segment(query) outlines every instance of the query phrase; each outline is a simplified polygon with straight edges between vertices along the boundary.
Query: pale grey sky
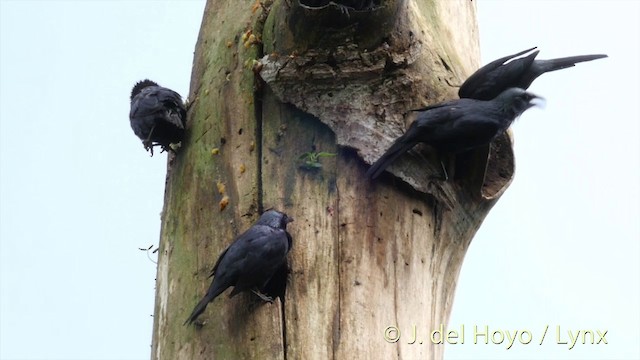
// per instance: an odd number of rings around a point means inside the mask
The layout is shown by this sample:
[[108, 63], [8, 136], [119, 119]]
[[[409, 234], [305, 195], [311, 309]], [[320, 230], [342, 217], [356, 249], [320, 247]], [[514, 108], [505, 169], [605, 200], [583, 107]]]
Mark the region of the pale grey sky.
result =
[[[129, 92], [134, 82], [148, 77], [187, 96], [193, 53], [205, 1], [0, 1], [0, 359], [145, 359], [149, 357], [154, 296], [155, 265], [138, 248], [158, 243], [166, 161], [164, 153], [149, 159], [128, 124]], [[469, 337], [464, 345], [447, 345], [445, 359], [580, 359], [640, 359], [640, 91], [640, 3], [635, 1], [515, 1], [477, 0], [483, 63], [536, 45], [541, 49], [540, 59], [592, 53], [607, 53], [610, 57], [539, 77], [530, 90], [547, 98], [547, 108], [529, 110], [513, 126], [517, 167], [515, 180], [481, 227], [467, 254], [458, 285], [450, 325], [451, 329], [464, 324], [469, 335], [475, 325], [495, 330], [530, 331], [534, 339], [529, 345], [475, 344]], [[607, 330], [607, 345], [578, 345], [570, 351], [567, 345], [555, 344], [558, 324], [565, 339], [567, 330]], [[543, 346], [537, 344], [546, 325], [551, 327]]]

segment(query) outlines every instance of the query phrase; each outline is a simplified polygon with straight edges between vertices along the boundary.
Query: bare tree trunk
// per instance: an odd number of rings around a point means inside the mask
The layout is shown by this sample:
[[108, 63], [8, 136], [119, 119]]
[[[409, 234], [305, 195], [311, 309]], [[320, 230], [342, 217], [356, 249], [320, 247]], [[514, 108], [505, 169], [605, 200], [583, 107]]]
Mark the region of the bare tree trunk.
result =
[[[374, 183], [363, 178], [367, 167], [405, 128], [407, 110], [456, 96], [456, 86], [477, 67], [478, 49], [474, 3], [464, 0], [377, 0], [370, 11], [346, 11], [332, 4], [317, 7], [312, 0], [279, 0], [262, 4], [232, 0], [210, 0], [207, 4], [194, 59], [187, 138], [168, 168], [159, 258], [152, 359], [215, 359], [442, 358], [443, 346], [430, 343], [430, 332], [448, 321], [459, 270], [469, 242], [493, 204], [509, 183], [514, 165], [507, 136], [488, 150], [476, 151], [465, 160], [466, 178], [455, 182], [434, 182], [427, 179], [439, 170], [439, 164], [416, 153], [390, 169], [401, 181], [389, 176]], [[289, 228], [294, 240], [285, 298], [268, 305], [257, 301], [249, 293], [230, 300], [224, 295], [212, 302], [201, 317], [204, 326], [181, 325], [211, 283], [208, 275], [220, 252], [255, 221], [261, 211], [272, 206], [296, 218]], [[402, 332], [399, 340], [393, 343], [396, 326]], [[419, 339], [411, 345], [414, 325]], [[322, 152], [338, 156], [315, 157]]]

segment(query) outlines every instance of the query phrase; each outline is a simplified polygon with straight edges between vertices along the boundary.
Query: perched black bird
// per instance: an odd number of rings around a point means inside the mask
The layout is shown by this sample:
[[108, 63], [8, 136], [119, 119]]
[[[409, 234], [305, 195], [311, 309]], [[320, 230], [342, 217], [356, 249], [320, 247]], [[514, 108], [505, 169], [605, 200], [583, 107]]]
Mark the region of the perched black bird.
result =
[[391, 146], [367, 171], [366, 176], [373, 179], [380, 175], [393, 161], [420, 142], [430, 145], [438, 154], [451, 153], [459, 153], [488, 143], [505, 131], [517, 117], [535, 104], [534, 99], [543, 99], [520, 88], [509, 88], [494, 99], [489, 101], [470, 99], [457, 99], [421, 109], [416, 120], [412, 123], [406, 133], [399, 137]]
[[180, 142], [184, 136], [186, 119], [186, 109], [179, 94], [169, 89], [160, 86], [151, 80], [146, 79], [135, 84], [131, 93], [130, 124], [135, 134], [142, 140], [145, 150], [150, 151], [153, 157], [153, 146], [161, 146], [163, 151], [172, 150], [170, 144]]
[[292, 248], [292, 238], [286, 230], [286, 225], [294, 220], [283, 213], [275, 210], [269, 210], [264, 212], [256, 223], [236, 239], [219, 257], [213, 268], [211, 274], [214, 278], [205, 296], [195, 307], [185, 324], [192, 323], [205, 310], [206, 306], [229, 287], [235, 286], [229, 297], [233, 297], [240, 292], [250, 290], [267, 302], [273, 300], [260, 292], [274, 274], [285, 263], [287, 254]]
[[469, 98], [481, 100], [491, 100], [507, 89], [515, 87], [526, 90], [537, 77], [547, 72], [573, 67], [577, 63], [608, 57], [603, 54], [576, 56], [546, 60], [534, 60], [540, 50], [534, 51], [525, 57], [515, 58], [536, 49], [535, 47], [515, 54], [506, 56], [496, 60], [480, 68], [463, 83], [460, 88], [458, 94], [460, 98]]

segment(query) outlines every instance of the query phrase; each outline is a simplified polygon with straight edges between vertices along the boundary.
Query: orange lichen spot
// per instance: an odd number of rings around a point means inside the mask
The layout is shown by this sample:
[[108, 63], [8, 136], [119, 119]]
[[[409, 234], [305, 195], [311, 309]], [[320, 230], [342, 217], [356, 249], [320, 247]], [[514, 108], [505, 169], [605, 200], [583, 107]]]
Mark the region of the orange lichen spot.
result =
[[261, 4], [261, 0], [256, 0], [252, 6], [251, 10], [253, 14], [254, 13], [262, 6]]
[[240, 174], [242, 174], [246, 171], [246, 167], [244, 163], [240, 165], [239, 168]]
[[252, 35], [252, 29], [250, 29], [245, 32], [245, 33], [242, 34], [241, 39], [243, 42], [243, 43], [247, 41], [248, 40], [250, 35]]
[[226, 195], [224, 195], [222, 199], [221, 199], [219, 203], [220, 209], [220, 211], [222, 211], [226, 208], [229, 203], [229, 197]]
[[255, 73], [259, 73], [262, 69], [263, 68], [263, 64], [259, 61], [254, 59], [252, 62], [252, 69]]
[[260, 43], [260, 40], [257, 35], [253, 34], [252, 30], [250, 29], [248, 30], [242, 34], [241, 39], [245, 48], [248, 48], [253, 45], [257, 43]]
[[226, 187], [225, 184], [220, 181], [218, 181], [217, 184], [217, 189], [220, 195], [225, 195], [226, 191]]

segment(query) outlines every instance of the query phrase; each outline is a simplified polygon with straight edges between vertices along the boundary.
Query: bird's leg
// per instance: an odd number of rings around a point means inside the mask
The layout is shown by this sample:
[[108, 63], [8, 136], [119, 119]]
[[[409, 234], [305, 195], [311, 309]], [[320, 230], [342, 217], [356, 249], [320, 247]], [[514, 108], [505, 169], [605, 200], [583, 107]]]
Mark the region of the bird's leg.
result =
[[438, 157], [442, 172], [441, 177], [433, 176], [432, 179], [437, 179], [446, 182], [451, 178], [449, 174], [455, 172], [454, 159], [450, 154], [444, 153], [440, 153], [436, 156]]
[[155, 124], [151, 129], [147, 138], [143, 141], [143, 145], [146, 151], [150, 151], [151, 155], [152, 158], [153, 156], [153, 148], [154, 144], [152, 144], [150, 145], [153, 132], [155, 128]]
[[345, 14], [347, 18], [350, 18], [349, 9], [347, 6], [332, 1], [329, 3], [331, 3], [337, 7], [344, 16]]
[[448, 171], [447, 173], [446, 167], [443, 161], [441, 160], [440, 159], [440, 164], [443, 171], [444, 176], [444, 180], [445, 182], [449, 180]]
[[266, 302], [273, 303], [273, 298], [261, 293], [260, 291], [254, 288], [250, 290], [261, 299]]
[[154, 131], [156, 125], [153, 125], [150, 131], [148, 136], [147, 137], [143, 142], [147, 147], [150, 142], [151, 142], [151, 138]]

